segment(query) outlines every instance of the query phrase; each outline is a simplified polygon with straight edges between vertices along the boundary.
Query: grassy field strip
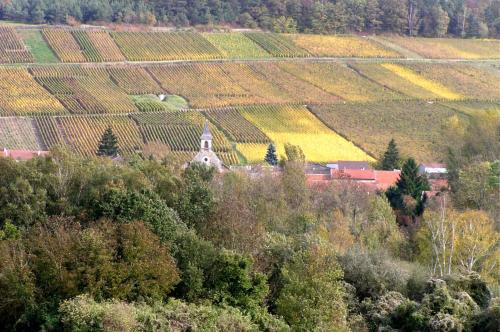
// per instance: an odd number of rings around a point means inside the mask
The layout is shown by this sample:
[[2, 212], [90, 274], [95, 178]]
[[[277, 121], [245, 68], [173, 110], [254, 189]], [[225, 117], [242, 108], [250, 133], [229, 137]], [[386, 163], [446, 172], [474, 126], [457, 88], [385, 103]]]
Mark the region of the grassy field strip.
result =
[[382, 38], [378, 36], [369, 36], [368, 38], [388, 48], [393, 50], [398, 53], [409, 59], [424, 59], [421, 55], [390, 41], [386, 39]]
[[55, 63], [59, 62], [57, 57], [44, 38], [40, 30], [36, 29], [19, 29], [18, 34], [22, 37], [23, 41], [34, 57], [35, 62], [40, 63]]

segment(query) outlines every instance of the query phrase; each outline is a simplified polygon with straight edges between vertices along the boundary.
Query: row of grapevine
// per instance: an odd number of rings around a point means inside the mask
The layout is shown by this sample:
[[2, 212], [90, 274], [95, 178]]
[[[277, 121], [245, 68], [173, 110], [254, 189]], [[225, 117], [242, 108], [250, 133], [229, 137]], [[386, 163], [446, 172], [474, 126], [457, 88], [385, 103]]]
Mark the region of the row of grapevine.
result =
[[424, 57], [434, 59], [500, 59], [500, 40], [496, 39], [473, 39], [451, 38], [408, 38], [397, 36], [385, 36], [381, 38], [410, 50]]
[[107, 71], [100, 68], [58, 67], [34, 67], [32, 72], [38, 82], [59, 99], [67, 109], [76, 114], [87, 113], [91, 114], [100, 113], [129, 113], [137, 111], [137, 109], [124, 90], [117, 86], [111, 79]]
[[114, 41], [108, 33], [104, 31], [86, 31], [85, 34], [86, 37], [92, 46], [98, 53], [101, 60], [102, 61], [110, 62], [123, 61], [126, 59]]
[[59, 125], [56, 117], [47, 116], [38, 117], [34, 118], [37, 127], [40, 134], [41, 139], [43, 142], [45, 147], [48, 148], [52, 147], [56, 145], [60, 145], [65, 143], [62, 130], [59, 129]]
[[354, 63], [350, 65], [363, 75], [380, 84], [400, 93], [412, 98], [423, 99], [434, 99], [455, 100], [474, 99], [493, 100], [500, 99], [500, 81], [497, 75], [487, 69], [466, 64], [418, 63], [405, 64], [389, 63], [372, 64], [364, 63]]
[[439, 103], [441, 104], [462, 113], [473, 115], [479, 114], [485, 112], [494, 112], [498, 113], [500, 120], [500, 101], [487, 101], [471, 100], [466, 101], [452, 101], [448, 102], [448, 101]]
[[306, 57], [311, 56], [309, 52], [298, 46], [291, 40], [281, 35], [277, 34], [266, 33], [258, 32], [249, 32], [244, 35], [252, 40], [261, 47], [268, 52], [274, 57]]
[[87, 156], [95, 155], [100, 140], [104, 131], [110, 126], [120, 142], [119, 146], [122, 154], [129, 155], [142, 149], [143, 143], [142, 137], [138, 129], [128, 116], [108, 115], [105, 116], [77, 116], [59, 117], [57, 120], [61, 127], [64, 135], [67, 139], [69, 144], [73, 149], [82, 155]]
[[244, 59], [267, 58], [271, 55], [258, 45], [241, 33], [206, 33], [202, 35], [205, 38], [219, 50], [223, 58], [238, 59]]
[[155, 66], [149, 68], [150, 73], [160, 82], [165, 91], [182, 96], [189, 100], [191, 106], [198, 108], [217, 108], [235, 105], [266, 104], [314, 104], [333, 103], [341, 101], [368, 101], [402, 99], [407, 98], [401, 94], [391, 90], [364, 77], [354, 70], [344, 65], [332, 62], [293, 61], [295, 62], [261, 62], [210, 64], [182, 64]]
[[[389, 100], [402, 98], [403, 97], [399, 94], [387, 89], [382, 85], [377, 84], [360, 75], [350, 68], [343, 64], [332, 62], [310, 62], [306, 63], [294, 62], [284, 62], [279, 64], [280, 69], [322, 89], [327, 92], [336, 96], [341, 100], [362, 102], [380, 100]], [[312, 103], [318, 103], [317, 101]]]
[[[178, 95], [186, 99], [193, 108], [221, 108], [233, 106], [261, 104], [283, 104], [312, 105], [342, 102], [369, 102], [419, 99], [439, 101], [452, 100], [500, 100], [500, 82], [497, 75], [487, 68], [468, 64], [416, 63], [374, 63], [354, 62], [347, 64], [330, 61], [297, 61], [284, 61], [232, 63], [191, 63], [141, 66], [131, 65], [104, 66], [68, 65], [32, 66], [29, 70], [8, 68], [0, 68], [2, 93], [0, 97], [0, 116], [58, 114], [70, 112], [76, 114], [115, 113], [131, 113], [141, 111], [160, 111], [183, 106], [171, 107], [154, 96], [162, 94]], [[134, 95], [154, 95], [149, 99], [139, 99]]]
[[[161, 143], [168, 144], [173, 151], [198, 151], [200, 146], [200, 134], [202, 131], [205, 119], [201, 113], [196, 111], [168, 111], [170, 112], [151, 113], [133, 114], [132, 118], [136, 120], [139, 126], [143, 130], [144, 136], [146, 141], [156, 141]], [[228, 152], [232, 151], [232, 146], [225, 136], [217, 127], [210, 125], [212, 133], [214, 137], [214, 151], [219, 152]]]
[[61, 114], [67, 112], [62, 104], [52, 95], [47, 91], [41, 87], [25, 69], [9, 68], [0, 68], [0, 116], [39, 114]]
[[120, 87], [125, 90], [129, 94], [133, 95], [152, 94], [160, 94], [163, 92], [161, 87], [157, 83], [149, 74], [144, 68], [140, 67], [121, 66], [119, 67], [113, 67], [108, 70], [112, 80]]
[[36, 129], [32, 119], [19, 117], [16, 118], [12, 117], [0, 118], [0, 149], [6, 148], [11, 149], [22, 149], [38, 151], [39, 150], [43, 150], [43, 148], [37, 139]]
[[21, 63], [34, 62], [34, 59], [32, 55], [23, 43], [18, 35], [14, 29], [9, 27], [0, 27], [0, 63]]
[[89, 37], [85, 31], [75, 31], [71, 33], [79, 45], [81, 50], [87, 61], [94, 62], [102, 62], [103, 59], [97, 48], [93, 44]]
[[445, 98], [448, 99], [464, 99], [464, 98], [497, 100], [500, 99], [500, 80], [498, 75], [483, 68], [477, 67], [473, 65], [437, 64], [430, 66], [426, 64], [415, 63], [406, 65], [406, 67], [422, 77], [433, 82], [437, 82], [448, 89], [454, 92], [458, 98]]
[[[303, 34], [279, 34], [259, 32], [202, 33], [190, 32], [110, 32], [103, 30], [87, 30], [52, 28], [42, 28], [42, 34], [62, 62], [96, 62], [141, 61], [197, 60], [220, 59], [250, 59], [278, 57], [330, 57], [399, 58], [403, 56], [393, 49], [402, 48], [426, 58], [441, 59], [500, 59], [500, 42], [494, 39], [484, 40], [430, 38], [410, 38], [391, 36], [372, 38], [350, 35], [337, 35], [331, 36]], [[16, 33], [15, 28], [0, 27], [0, 62], [15, 63], [34, 62], [34, 58]]]
[[[333, 131], [320, 121], [306, 108], [302, 106], [255, 106], [238, 108], [241, 114], [269, 137], [277, 146], [278, 155], [284, 155], [284, 144], [289, 143], [300, 146], [304, 152], [307, 160], [315, 162], [326, 162], [334, 160], [371, 160], [372, 158], [352, 143], [339, 135]], [[249, 160], [254, 160], [263, 156], [244, 156]]]
[[256, 74], [264, 78], [268, 82], [279, 88], [279, 90], [286, 92], [291, 97], [289, 101], [299, 103], [328, 103], [337, 102], [341, 99], [334, 94], [325, 91], [321, 86], [317, 86], [306, 81], [297, 76], [286, 71], [281, 68], [278, 63], [272, 62], [268, 63], [250, 65]]
[[393, 138], [397, 141], [403, 155], [411, 155], [423, 161], [429, 161], [438, 160], [445, 151], [446, 138], [444, 137], [442, 128], [451, 117], [461, 116], [449, 108], [436, 103], [429, 103], [425, 101], [398, 101], [390, 102], [366, 103], [362, 105], [355, 103], [337, 104], [333, 105], [313, 107], [312, 112], [331, 128], [354, 142], [373, 155], [378, 157], [384, 152], [388, 142]]
[[221, 58], [220, 51], [207, 40], [203, 38], [201, 34], [188, 32], [176, 32], [172, 33], [158, 32], [111, 32], [116, 43], [128, 60], [137, 61], [153, 61], [176, 60], [203, 60]]
[[306, 50], [312, 55], [318, 57], [351, 57], [374, 58], [401, 58], [400, 54], [370, 39], [356, 36], [342, 35], [320, 35], [298, 34], [290, 34], [285, 36], [292, 40], [294, 44]]
[[58, 57], [62, 62], [86, 62], [86, 59], [80, 46], [70, 31], [63, 29], [43, 29], [42, 31], [45, 38]]
[[58, 29], [47, 28], [42, 30], [45, 38], [58, 57], [63, 62], [97, 62], [124, 61], [125, 58], [116, 44], [108, 33], [104, 31], [93, 31]]
[[204, 114], [225, 131], [232, 140], [239, 143], [271, 143], [268, 137], [254, 125], [246, 119], [235, 109], [214, 109], [203, 112]]
[[[137, 114], [131, 116], [138, 124], [145, 141], [148, 143], [158, 143], [167, 145], [173, 153], [182, 153], [191, 157], [187, 161], [191, 159], [200, 147], [200, 137], [205, 119], [200, 112], [192, 111], [172, 111], [168, 112]], [[214, 137], [214, 144], [213, 148], [221, 160], [228, 165], [240, 163], [231, 145], [231, 144], [220, 130], [210, 123], [211, 131]]]

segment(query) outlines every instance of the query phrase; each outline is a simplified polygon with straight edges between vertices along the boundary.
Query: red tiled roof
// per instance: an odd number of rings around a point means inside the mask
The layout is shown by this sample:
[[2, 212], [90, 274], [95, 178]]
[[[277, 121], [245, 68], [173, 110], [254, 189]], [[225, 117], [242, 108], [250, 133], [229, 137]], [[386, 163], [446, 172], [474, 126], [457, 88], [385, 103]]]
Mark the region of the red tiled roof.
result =
[[378, 190], [385, 190], [394, 185], [395, 185], [399, 178], [401, 172], [397, 170], [398, 171], [375, 171], [376, 182]]
[[332, 170], [331, 175], [332, 178], [337, 179], [348, 179], [360, 181], [362, 180], [367, 181], [373, 181], [376, 179], [375, 175], [375, 171], [371, 170], [344, 169], [346, 170]]
[[12, 158], [16, 160], [29, 160], [36, 157], [41, 156], [46, 156], [50, 153], [47, 151], [41, 151], [19, 150], [9, 150], [5, 149], [2, 151], [0, 151], [0, 156], [3, 157], [8, 157]]

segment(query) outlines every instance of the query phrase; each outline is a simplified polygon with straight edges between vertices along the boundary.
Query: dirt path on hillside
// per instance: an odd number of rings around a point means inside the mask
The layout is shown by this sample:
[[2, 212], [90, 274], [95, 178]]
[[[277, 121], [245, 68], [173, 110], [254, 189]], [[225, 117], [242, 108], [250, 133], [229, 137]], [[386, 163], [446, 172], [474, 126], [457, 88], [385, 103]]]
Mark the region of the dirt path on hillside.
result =
[[495, 64], [500, 66], [500, 59], [446, 59], [404, 58], [359, 58], [355, 57], [345, 58], [321, 57], [308, 57], [304, 58], [279, 58], [257, 59], [223, 59], [201, 60], [176, 60], [154, 61], [130, 61], [108, 62], [100, 62], [70, 63], [66, 62], [52, 63], [28, 63], [6, 64], [0, 64], [0, 67], [14, 67], [21, 68], [25, 67], [68, 66], [79, 66], [97, 68], [102, 68], [120, 66], [144, 66], [168, 64], [195, 64], [224, 63], [231, 63], [286, 62], [334, 62], [345, 63], [354, 62], [377, 63], [391, 62], [392, 63], [411, 63], [415, 62], [420, 63], [466, 63], [486, 65], [491, 65]]
[[425, 58], [418, 54], [403, 47], [378, 36], [369, 36], [368, 38], [396, 52], [401, 54], [410, 60], [421, 60], [425, 59]]

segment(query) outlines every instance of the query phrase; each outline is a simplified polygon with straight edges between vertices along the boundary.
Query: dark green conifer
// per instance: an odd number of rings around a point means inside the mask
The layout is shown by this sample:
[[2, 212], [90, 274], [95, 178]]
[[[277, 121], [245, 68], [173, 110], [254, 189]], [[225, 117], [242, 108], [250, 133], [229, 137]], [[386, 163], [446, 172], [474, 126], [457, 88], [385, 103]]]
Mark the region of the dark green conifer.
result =
[[424, 192], [430, 190], [430, 187], [427, 178], [425, 174], [420, 175], [418, 172], [418, 168], [417, 164], [413, 158], [409, 158], [403, 165], [400, 177], [395, 186], [388, 189], [386, 195], [392, 206], [395, 209], [404, 211], [409, 216], [419, 216], [423, 213], [426, 200]]
[[381, 161], [380, 168], [383, 170], [391, 170], [398, 169], [399, 167], [400, 161], [399, 152], [396, 144], [394, 139], [391, 139]]
[[103, 134], [98, 148], [97, 155], [100, 156], [114, 157], [118, 156], [119, 152], [118, 143], [117, 137], [114, 134], [111, 127], [108, 127], [104, 133]]
[[271, 166], [275, 166], [278, 165], [278, 159], [276, 153], [276, 149], [273, 143], [269, 144], [265, 158], [265, 161], [271, 165]]

